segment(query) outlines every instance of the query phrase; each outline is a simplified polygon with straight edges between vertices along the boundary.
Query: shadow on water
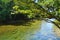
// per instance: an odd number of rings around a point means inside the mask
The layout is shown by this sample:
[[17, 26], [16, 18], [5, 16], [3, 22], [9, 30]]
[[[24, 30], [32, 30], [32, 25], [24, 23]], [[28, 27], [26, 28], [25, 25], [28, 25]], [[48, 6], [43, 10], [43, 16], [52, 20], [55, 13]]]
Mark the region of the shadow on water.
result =
[[0, 26], [5, 25], [10, 25], [19, 26], [20, 25], [27, 26], [31, 25], [31, 22], [35, 23], [34, 22], [36, 21], [30, 20], [11, 20], [13, 21], [9, 21], [5, 22], [7, 21], [0, 22]]
[[0, 26], [5, 25], [12, 25], [17, 26], [22, 25], [26, 26], [31, 25], [31, 22], [34, 22], [33, 19], [29, 19], [26, 15], [28, 14], [24, 15], [19, 13], [20, 14], [13, 14], [12, 13], [11, 18], [8, 16], [6, 16], [5, 20], [0, 19], [1, 21], [0, 22]]

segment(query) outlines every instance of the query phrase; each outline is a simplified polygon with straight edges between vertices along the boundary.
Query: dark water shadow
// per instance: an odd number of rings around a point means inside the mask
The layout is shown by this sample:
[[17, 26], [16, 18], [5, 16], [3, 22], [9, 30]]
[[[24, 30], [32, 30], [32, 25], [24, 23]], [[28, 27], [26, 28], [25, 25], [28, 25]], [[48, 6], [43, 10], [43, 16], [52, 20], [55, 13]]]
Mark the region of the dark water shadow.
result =
[[0, 26], [5, 25], [3, 26], [8, 25], [12, 25], [17, 26], [21, 25], [26, 26], [30, 26], [32, 21], [34, 23], [36, 21], [30, 20], [11, 20], [13, 21], [8, 21], [0, 22]]

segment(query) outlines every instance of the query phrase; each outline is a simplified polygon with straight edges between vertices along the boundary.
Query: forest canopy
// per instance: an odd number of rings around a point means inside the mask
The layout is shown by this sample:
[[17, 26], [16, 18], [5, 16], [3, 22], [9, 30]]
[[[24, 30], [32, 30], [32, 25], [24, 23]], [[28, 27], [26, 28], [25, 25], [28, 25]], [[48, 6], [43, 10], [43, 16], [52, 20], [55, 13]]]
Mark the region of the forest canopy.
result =
[[[7, 19], [10, 20], [14, 19], [13, 18], [13, 14], [15, 19], [16, 17], [16, 15], [19, 14], [21, 19], [21, 16], [23, 18], [24, 15], [24, 18], [32, 19], [31, 18], [33, 19], [34, 18], [38, 19], [37, 18], [41, 19], [42, 18], [54, 18], [59, 21], [60, 21], [60, 0], [0, 0], [0, 21], [3, 21]], [[23, 16], [20, 15], [22, 14]], [[25, 16], [26, 16], [26, 17], [25, 18]]]

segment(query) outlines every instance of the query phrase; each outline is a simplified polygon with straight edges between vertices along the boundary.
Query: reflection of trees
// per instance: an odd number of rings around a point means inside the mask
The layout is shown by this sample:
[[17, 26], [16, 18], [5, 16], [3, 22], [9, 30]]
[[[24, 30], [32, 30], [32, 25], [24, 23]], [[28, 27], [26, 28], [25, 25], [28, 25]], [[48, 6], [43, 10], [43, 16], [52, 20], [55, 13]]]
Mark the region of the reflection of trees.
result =
[[52, 21], [54, 19], [50, 20], [47, 18], [46, 19], [42, 19], [45, 21], [49, 23], [53, 23], [55, 25], [60, 29], [60, 23], [58, 22], [53, 22], [56, 20]]

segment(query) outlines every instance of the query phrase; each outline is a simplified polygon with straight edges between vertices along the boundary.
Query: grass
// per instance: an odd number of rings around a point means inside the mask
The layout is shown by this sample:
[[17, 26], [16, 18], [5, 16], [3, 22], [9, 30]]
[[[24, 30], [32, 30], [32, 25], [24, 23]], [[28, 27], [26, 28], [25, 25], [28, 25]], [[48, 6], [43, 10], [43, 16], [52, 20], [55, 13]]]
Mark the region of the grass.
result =
[[0, 40], [27, 40], [27, 36], [28, 37], [34, 34], [40, 27], [39, 28], [40, 22], [41, 21], [36, 20], [33, 22], [28, 22], [32, 24], [27, 26], [20, 25], [16, 26], [12, 25], [4, 25], [0, 26]]

